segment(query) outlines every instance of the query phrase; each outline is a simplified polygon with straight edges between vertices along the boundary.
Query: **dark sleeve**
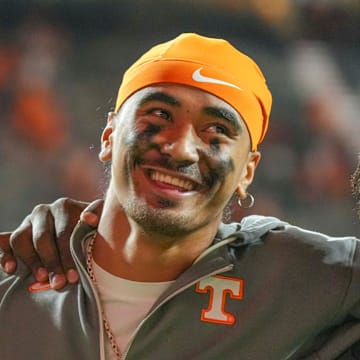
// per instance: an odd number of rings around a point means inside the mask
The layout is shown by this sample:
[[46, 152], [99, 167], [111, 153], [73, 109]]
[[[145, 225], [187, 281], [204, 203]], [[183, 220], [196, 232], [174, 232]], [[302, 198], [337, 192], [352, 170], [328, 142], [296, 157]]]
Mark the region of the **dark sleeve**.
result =
[[342, 354], [341, 355], [337, 360], [360, 360], [360, 341], [359, 341], [353, 345]]
[[342, 316], [338, 319], [337, 324], [326, 331], [314, 340], [313, 345], [313, 349], [307, 355], [298, 359], [315, 360], [360, 360], [360, 240], [354, 240], [354, 250], [352, 255], [349, 259], [348, 265], [352, 270], [351, 280], [346, 293], [342, 302], [343, 308]]

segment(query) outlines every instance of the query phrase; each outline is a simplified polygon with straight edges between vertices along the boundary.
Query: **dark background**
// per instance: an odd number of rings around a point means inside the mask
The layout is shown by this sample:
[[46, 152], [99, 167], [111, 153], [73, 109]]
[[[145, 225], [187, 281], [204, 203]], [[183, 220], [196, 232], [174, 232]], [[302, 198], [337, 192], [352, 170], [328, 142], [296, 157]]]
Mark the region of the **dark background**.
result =
[[251, 211], [241, 212], [233, 208], [234, 218], [253, 213], [277, 216], [294, 223], [334, 234], [360, 234], [350, 193], [349, 176], [354, 169], [360, 146], [360, 1], [231, 0], [155, 0], [87, 1], [83, 0], [61, 1], [0, 1], [0, 230], [12, 230], [36, 203], [52, 201], [62, 195], [89, 201], [103, 195], [105, 184], [102, 165], [97, 159], [100, 133], [105, 123], [107, 112], [112, 110], [123, 71], [141, 54], [156, 43], [168, 40], [182, 32], [196, 32], [205, 35], [225, 38], [255, 59], [265, 73], [274, 98], [269, 134], [260, 148], [263, 158], [250, 191], [255, 195], [256, 205]]

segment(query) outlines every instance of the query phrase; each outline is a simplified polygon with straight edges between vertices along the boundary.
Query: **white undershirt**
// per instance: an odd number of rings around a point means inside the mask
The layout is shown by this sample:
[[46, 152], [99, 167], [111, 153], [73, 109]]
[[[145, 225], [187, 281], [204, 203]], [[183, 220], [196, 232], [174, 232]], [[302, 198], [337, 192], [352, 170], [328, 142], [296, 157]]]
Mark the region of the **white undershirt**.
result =
[[[117, 277], [109, 273], [103, 269], [93, 261], [93, 267], [100, 299], [102, 304], [102, 308], [108, 321], [121, 352], [124, 350], [132, 335], [136, 328], [143, 319], [159, 296], [174, 281], [162, 282], [136, 282]], [[113, 359], [114, 357], [108, 337], [104, 333], [105, 339], [106, 359]]]

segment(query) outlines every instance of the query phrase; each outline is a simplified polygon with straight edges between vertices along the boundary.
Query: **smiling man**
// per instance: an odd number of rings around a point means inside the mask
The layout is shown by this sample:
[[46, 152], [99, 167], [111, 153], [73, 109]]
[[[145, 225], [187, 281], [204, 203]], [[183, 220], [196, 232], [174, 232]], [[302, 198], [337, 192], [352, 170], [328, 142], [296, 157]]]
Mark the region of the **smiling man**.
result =
[[[176, 84], [150, 85], [136, 92], [121, 108], [117, 114], [111, 114], [103, 134], [100, 156], [102, 161], [112, 160], [112, 177], [106, 198], [97, 236], [94, 257], [97, 263], [112, 274], [138, 281], [166, 281], [175, 279], [214, 239], [222, 217], [222, 210], [236, 190], [240, 198], [246, 198], [246, 190], [253, 177], [255, 168], [260, 156], [258, 152], [250, 152], [251, 143], [245, 123], [233, 108], [224, 101], [211, 94], [189, 86]], [[130, 222], [131, 236], [122, 230], [124, 217]], [[113, 224], [108, 224], [109, 218], [114, 218]]]
[[71, 252], [81, 279], [77, 285], [67, 286], [58, 293], [47, 284], [35, 283], [26, 267], [21, 264], [12, 276], [0, 275], [0, 320], [0, 353], [1, 360], [30, 358], [43, 359], [212, 359], [280, 360], [285, 359], [357, 359], [353, 345], [360, 337], [359, 325], [360, 301], [359, 241], [354, 237], [334, 238], [295, 227], [272, 217], [250, 216], [238, 223], [222, 224], [223, 210], [231, 198], [237, 196], [239, 206], [247, 199], [254, 200], [247, 190], [253, 179], [260, 157], [257, 147], [266, 135], [271, 104], [271, 96], [262, 73], [254, 61], [225, 41], [192, 34], [183, 34], [173, 40], [153, 47], [128, 69], [120, 86], [115, 111], [110, 114], [101, 138], [100, 161], [111, 161], [111, 177], [97, 231], [80, 222], [72, 234]]

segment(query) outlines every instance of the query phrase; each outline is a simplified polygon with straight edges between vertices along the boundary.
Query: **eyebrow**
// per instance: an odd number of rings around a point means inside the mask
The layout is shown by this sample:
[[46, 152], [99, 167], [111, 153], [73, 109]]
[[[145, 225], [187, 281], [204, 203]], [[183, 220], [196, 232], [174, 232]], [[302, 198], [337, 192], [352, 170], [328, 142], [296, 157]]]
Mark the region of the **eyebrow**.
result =
[[179, 107], [181, 105], [178, 99], [164, 92], [163, 92], [157, 91], [159, 92], [154, 92], [147, 95], [141, 100], [140, 105], [143, 105], [149, 102], [156, 101], [162, 102], [167, 104], [170, 105]]
[[220, 107], [205, 107], [204, 112], [208, 115], [217, 118], [226, 120], [226, 121], [238, 131], [241, 132], [242, 130], [238, 115], [232, 111], [226, 108]]
[[[232, 126], [240, 133], [242, 132], [242, 128], [241, 124], [239, 120], [239, 116], [234, 112], [226, 108], [222, 107], [212, 107], [208, 106], [203, 109], [204, 113], [215, 118], [222, 119], [228, 122]], [[148, 94], [140, 101], [140, 105], [143, 105], [149, 102], [156, 101], [162, 102], [172, 106], [181, 107], [181, 102], [177, 98], [165, 92], [161, 91], [155, 91]]]

